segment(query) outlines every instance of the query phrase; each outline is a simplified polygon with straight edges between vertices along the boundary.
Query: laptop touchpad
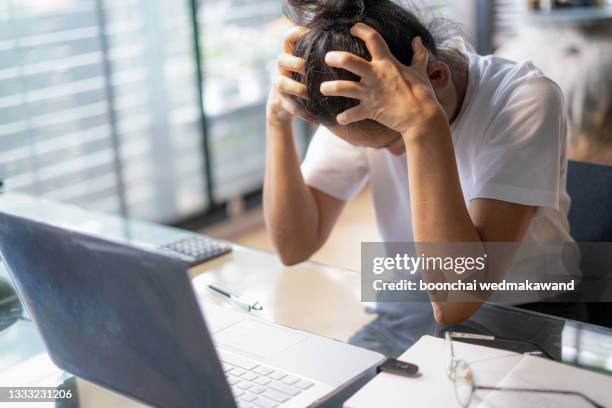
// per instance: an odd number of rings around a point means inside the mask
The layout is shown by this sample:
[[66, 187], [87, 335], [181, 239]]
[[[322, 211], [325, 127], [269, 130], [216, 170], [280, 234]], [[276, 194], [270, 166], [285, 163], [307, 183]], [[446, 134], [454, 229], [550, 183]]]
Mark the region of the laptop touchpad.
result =
[[307, 336], [285, 328], [269, 325], [252, 320], [246, 319], [223, 330], [213, 335], [214, 340], [217, 345], [227, 347], [228, 351], [235, 350], [265, 359], [275, 356], [296, 344], [304, 340]]

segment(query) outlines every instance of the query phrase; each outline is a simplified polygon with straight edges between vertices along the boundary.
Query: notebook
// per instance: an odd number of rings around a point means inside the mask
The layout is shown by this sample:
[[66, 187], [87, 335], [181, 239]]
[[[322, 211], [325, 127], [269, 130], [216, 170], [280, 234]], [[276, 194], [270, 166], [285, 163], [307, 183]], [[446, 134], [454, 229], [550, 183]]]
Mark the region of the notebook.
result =
[[[458, 342], [454, 342], [456, 355], [470, 363], [474, 373], [475, 382], [480, 385], [527, 388], [542, 388], [577, 391], [582, 392], [603, 406], [612, 406], [612, 377], [592, 372], [533, 356], [526, 356], [513, 352]], [[388, 408], [413, 406], [418, 407], [458, 407], [453, 384], [448, 378], [445, 369], [444, 340], [425, 335], [398, 359], [416, 364], [420, 367], [420, 376], [416, 378], [405, 378], [382, 372], [343, 405], [347, 408], [362, 408], [380, 406]], [[587, 402], [572, 396], [565, 396], [525, 393], [489, 392], [477, 391], [470, 407], [514, 407], [518, 406], [559, 407], [591, 407]]]

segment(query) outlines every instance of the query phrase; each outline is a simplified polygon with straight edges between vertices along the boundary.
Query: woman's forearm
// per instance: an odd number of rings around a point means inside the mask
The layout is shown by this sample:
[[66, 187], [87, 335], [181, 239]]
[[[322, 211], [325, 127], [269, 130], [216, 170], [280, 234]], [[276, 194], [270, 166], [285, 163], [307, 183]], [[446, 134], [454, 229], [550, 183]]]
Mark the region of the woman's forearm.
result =
[[431, 243], [478, 242], [482, 240], [470, 217], [465, 201], [459, 178], [450, 129], [446, 123], [442, 121], [425, 135], [412, 135], [408, 138], [404, 137], [406, 144], [412, 215], [412, 223], [415, 242]]
[[[428, 134], [416, 137], [404, 138], [406, 143], [414, 239], [418, 243], [441, 243], [482, 242], [480, 235], [473, 223], [466, 206], [459, 178], [450, 129], [443, 123]], [[440, 323], [450, 325], [459, 323], [470, 317], [480, 307], [480, 302], [465, 302], [459, 303], [432, 301], [435, 319]], [[464, 255], [476, 257], [482, 255], [476, 247], [470, 246], [465, 251], [475, 251]], [[424, 276], [425, 279], [441, 279], [434, 271], [434, 277]], [[424, 253], [432, 248], [425, 245]], [[458, 276], [450, 276], [452, 282]]]
[[311, 256], [318, 247], [318, 221], [319, 215], [315, 199], [304, 181], [300, 167], [300, 162], [294, 141], [291, 122], [283, 123], [270, 122], [267, 126], [267, 144], [266, 169], [264, 187], [264, 210], [267, 226], [272, 240], [285, 264], [294, 264], [305, 260]]

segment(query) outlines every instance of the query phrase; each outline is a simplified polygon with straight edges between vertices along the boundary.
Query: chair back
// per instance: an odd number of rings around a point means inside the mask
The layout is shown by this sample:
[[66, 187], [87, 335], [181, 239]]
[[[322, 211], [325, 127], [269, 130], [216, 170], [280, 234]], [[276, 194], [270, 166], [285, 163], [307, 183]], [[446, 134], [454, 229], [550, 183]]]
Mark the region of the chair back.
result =
[[572, 205], [569, 215], [572, 237], [578, 242], [612, 242], [612, 166], [570, 161], [568, 171], [567, 189], [572, 201]]
[[[567, 189], [572, 201], [569, 217], [572, 237], [579, 243], [612, 243], [612, 166], [570, 161], [568, 169]], [[609, 311], [612, 304], [608, 303], [586, 303], [590, 323], [596, 324], [612, 328], [612, 315]], [[601, 267], [610, 267], [599, 263], [600, 256], [590, 256], [588, 251], [592, 249], [594, 253], [599, 251], [588, 246], [582, 245], [581, 269], [585, 280], [590, 276], [601, 276]], [[612, 278], [612, 270], [609, 274]]]

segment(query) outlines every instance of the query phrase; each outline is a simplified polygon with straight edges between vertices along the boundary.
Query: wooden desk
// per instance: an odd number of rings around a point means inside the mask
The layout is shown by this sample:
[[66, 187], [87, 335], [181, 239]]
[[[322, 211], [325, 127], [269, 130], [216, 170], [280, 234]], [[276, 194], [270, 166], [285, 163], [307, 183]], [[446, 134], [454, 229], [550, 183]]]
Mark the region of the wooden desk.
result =
[[242, 247], [235, 247], [233, 252], [219, 259], [192, 269], [191, 273], [197, 294], [208, 302], [235, 308], [226, 298], [211, 291], [206, 285], [216, 283], [262, 303], [265, 309], [257, 315], [276, 323], [318, 334], [327, 337], [345, 341], [361, 327], [373, 319], [373, 315], [367, 315], [360, 301], [360, 276], [356, 273], [310, 262], [290, 268], [285, 267], [281, 264], [276, 255]]

